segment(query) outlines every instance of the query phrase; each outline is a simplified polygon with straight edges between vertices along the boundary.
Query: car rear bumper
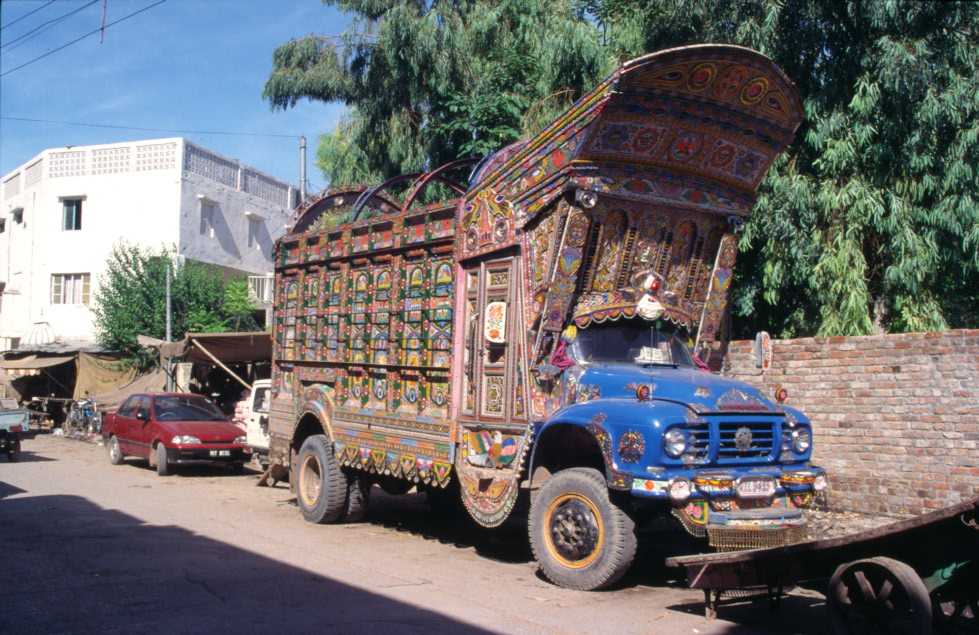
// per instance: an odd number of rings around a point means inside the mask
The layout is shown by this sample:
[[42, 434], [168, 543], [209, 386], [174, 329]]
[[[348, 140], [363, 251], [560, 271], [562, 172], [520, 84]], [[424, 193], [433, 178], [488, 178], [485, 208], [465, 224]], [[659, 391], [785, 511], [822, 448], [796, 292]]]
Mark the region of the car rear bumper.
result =
[[193, 448], [189, 449], [179, 448], [167, 448], [168, 462], [176, 465], [241, 463], [250, 460], [251, 454], [246, 452], [245, 448], [239, 447], [235, 448]]

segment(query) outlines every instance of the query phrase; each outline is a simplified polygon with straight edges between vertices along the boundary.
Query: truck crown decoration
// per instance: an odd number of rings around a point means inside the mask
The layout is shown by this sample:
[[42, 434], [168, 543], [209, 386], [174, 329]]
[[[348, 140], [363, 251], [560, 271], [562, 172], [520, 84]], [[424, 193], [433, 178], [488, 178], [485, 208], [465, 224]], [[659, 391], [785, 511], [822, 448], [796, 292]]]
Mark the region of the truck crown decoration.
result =
[[[559, 585], [582, 589], [605, 587], [624, 573], [635, 555], [635, 523], [654, 512], [723, 548], [785, 543], [801, 532], [801, 511], [826, 484], [823, 470], [810, 465], [812, 429], [804, 414], [768, 400], [753, 387], [712, 375], [697, 367], [712, 353], [724, 312], [736, 254], [735, 231], [752, 206], [758, 185], [777, 155], [791, 142], [803, 115], [795, 87], [769, 59], [747, 48], [705, 44], [662, 51], [626, 63], [536, 137], [512, 144], [480, 162], [461, 160], [425, 174], [396, 177], [374, 188], [356, 187], [325, 192], [298, 210], [294, 229], [277, 244], [270, 461], [292, 471], [302, 513], [311, 522], [337, 521], [362, 514], [371, 482], [397, 493], [416, 485], [436, 502], [458, 495], [471, 516], [483, 526], [496, 527], [510, 516], [522, 495], [530, 498], [530, 543], [545, 575]], [[436, 182], [460, 197], [424, 206], [421, 196]], [[408, 186], [402, 199], [387, 193]], [[354, 222], [333, 226], [344, 214]]]

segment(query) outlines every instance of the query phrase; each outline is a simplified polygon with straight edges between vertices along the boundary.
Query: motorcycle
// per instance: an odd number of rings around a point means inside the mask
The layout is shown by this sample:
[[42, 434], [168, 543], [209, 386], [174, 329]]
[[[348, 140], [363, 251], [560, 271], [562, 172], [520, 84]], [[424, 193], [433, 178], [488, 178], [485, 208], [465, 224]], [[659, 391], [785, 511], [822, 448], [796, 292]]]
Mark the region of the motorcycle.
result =
[[88, 434], [98, 434], [101, 430], [101, 414], [98, 410], [96, 401], [94, 399], [86, 398], [71, 402], [68, 415], [63, 425], [64, 434], [68, 435], [74, 432], [80, 432]]

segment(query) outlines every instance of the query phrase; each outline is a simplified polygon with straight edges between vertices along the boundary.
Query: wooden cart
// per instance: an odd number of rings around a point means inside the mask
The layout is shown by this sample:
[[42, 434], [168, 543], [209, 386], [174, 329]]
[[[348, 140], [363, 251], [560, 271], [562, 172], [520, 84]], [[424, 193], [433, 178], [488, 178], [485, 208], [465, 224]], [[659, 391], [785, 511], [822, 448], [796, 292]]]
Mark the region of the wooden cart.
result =
[[804, 581], [828, 580], [827, 601], [832, 631], [839, 634], [884, 633], [924, 634], [933, 632], [935, 626], [955, 632], [979, 632], [979, 498], [867, 531], [834, 538], [814, 540], [783, 547], [745, 551], [694, 555], [669, 558], [666, 565], [686, 568], [689, 587], [704, 589], [708, 619], [715, 616], [722, 592], [755, 587], [767, 588], [772, 599], [777, 601], [784, 587]]

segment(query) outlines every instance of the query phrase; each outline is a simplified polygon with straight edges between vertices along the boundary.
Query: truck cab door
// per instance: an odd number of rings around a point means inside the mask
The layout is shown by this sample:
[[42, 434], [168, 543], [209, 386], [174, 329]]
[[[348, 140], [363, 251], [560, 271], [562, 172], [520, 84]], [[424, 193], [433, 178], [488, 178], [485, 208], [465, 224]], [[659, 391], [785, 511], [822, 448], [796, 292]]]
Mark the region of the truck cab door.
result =
[[456, 472], [461, 485], [463, 501], [471, 516], [484, 527], [497, 526], [507, 518], [516, 500], [523, 455], [530, 439], [526, 409], [525, 334], [522, 322], [520, 287], [520, 264], [517, 256], [481, 262], [465, 269], [465, 307], [462, 399], [459, 412], [459, 450], [456, 455]]

